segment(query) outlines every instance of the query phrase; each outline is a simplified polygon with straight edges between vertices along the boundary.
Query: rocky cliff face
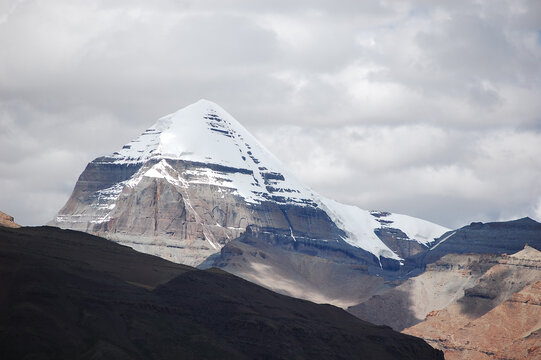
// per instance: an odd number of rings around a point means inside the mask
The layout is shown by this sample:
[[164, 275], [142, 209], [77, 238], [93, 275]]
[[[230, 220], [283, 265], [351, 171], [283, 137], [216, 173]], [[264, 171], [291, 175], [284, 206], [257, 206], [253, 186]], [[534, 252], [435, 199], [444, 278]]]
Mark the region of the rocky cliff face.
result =
[[447, 229], [425, 221], [401, 215], [382, 212], [370, 212], [323, 198], [300, 182], [244, 128], [230, 115], [214, 103], [202, 100], [161, 119], [139, 137], [114, 154], [98, 158], [90, 163], [81, 175], [69, 200], [50, 224], [56, 226], [98, 234], [141, 251], [189, 265], [198, 265], [210, 256], [218, 253], [225, 244], [241, 235], [249, 225], [280, 235], [282, 245], [295, 251], [300, 247], [306, 252], [314, 251], [324, 257], [340, 251], [359, 257], [361, 263], [389, 270], [397, 270], [405, 257], [423, 250]]
[[[444, 351], [446, 359], [451, 360], [466, 359], [470, 360], [493, 359], [510, 360], [537, 359], [541, 357], [541, 282], [537, 281], [514, 294], [510, 298], [480, 317], [463, 323], [454, 322], [448, 312], [432, 312], [427, 320], [433, 323], [438, 322], [438, 330], [433, 327], [429, 332], [420, 324], [405, 331], [405, 333], [423, 337], [432, 345]], [[446, 325], [451, 321], [452, 326]]]
[[0, 211], [0, 226], [12, 228], [18, 228], [21, 226], [14, 222], [14, 218]]
[[524, 250], [510, 256], [505, 255], [498, 259], [498, 263], [492, 267], [476, 281], [475, 285], [464, 290], [464, 295], [444, 308], [432, 311], [423, 322], [404, 330], [405, 333], [422, 337], [435, 347], [443, 350], [447, 359], [534, 359], [541, 354], [541, 349], [538, 341], [541, 328], [541, 313], [540, 308], [541, 292], [541, 252], [527, 246]]
[[[293, 237], [303, 238], [309, 236], [313, 242], [321, 241], [343, 243], [344, 232], [333, 223], [324, 211], [314, 205], [301, 206], [291, 203], [275, 201], [263, 201], [256, 204], [247, 201], [238, 195], [237, 189], [209, 183], [207, 165], [182, 160], [158, 159], [139, 165], [112, 164], [105, 158], [95, 160], [83, 173], [73, 195], [60, 213], [70, 215], [59, 215], [54, 224], [102, 235], [140, 251], [160, 256], [169, 260], [195, 266], [218, 251], [230, 240], [239, 237], [249, 224], [286, 233], [289, 241], [294, 242]], [[221, 166], [214, 170], [215, 176], [251, 176], [240, 169]], [[116, 179], [112, 186], [110, 180], [100, 184], [102, 164], [109, 174], [105, 179]], [[90, 177], [99, 181], [87, 181]], [[106, 186], [105, 190], [95, 190]]]

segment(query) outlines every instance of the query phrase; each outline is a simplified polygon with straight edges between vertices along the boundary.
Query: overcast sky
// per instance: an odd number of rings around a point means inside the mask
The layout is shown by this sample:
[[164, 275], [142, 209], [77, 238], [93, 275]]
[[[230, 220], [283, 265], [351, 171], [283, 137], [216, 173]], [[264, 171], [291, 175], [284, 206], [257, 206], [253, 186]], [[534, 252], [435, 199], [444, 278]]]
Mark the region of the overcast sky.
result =
[[416, 216], [454, 228], [476, 221], [496, 221], [528, 216], [541, 221], [541, 1], [458, 1], [252, 1], [73, 1], [0, 1], [0, 210], [12, 215], [24, 226], [47, 223], [67, 200], [80, 173], [91, 159], [116, 151], [161, 117], [204, 97], [224, 107], [306, 183], [322, 195], [367, 209], [382, 209]]

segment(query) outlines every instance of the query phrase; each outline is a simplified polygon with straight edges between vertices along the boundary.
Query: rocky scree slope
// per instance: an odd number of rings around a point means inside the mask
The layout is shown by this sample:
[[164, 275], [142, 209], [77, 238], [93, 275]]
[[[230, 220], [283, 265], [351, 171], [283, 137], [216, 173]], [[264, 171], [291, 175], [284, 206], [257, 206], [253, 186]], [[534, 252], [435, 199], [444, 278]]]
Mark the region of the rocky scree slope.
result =
[[379, 324], [389, 325], [398, 331], [423, 321], [428, 312], [443, 308], [462, 296], [465, 289], [473, 286], [478, 278], [497, 262], [500, 254], [517, 252], [527, 244], [541, 249], [541, 224], [527, 218], [512, 221], [482, 224], [476, 223], [444, 234], [423, 251], [406, 258], [398, 270], [392, 271], [392, 265], [382, 258], [383, 269], [370, 263], [360, 261], [362, 248], [344, 254], [341, 248], [329, 245], [321, 247], [303, 241], [289, 242], [289, 233], [249, 226], [245, 234], [227, 243], [210, 264], [281, 293], [318, 302], [325, 302], [346, 308], [358, 317]]
[[447, 254], [434, 263], [427, 265], [425, 272], [420, 275], [408, 279], [396, 287], [386, 289], [362, 302], [348, 308], [349, 312], [362, 319], [378, 324], [391, 326], [395, 330], [399, 331], [422, 322], [430, 312], [444, 308], [463, 296], [464, 290], [473, 287], [478, 279], [489, 269], [497, 263], [500, 256], [495, 254]]

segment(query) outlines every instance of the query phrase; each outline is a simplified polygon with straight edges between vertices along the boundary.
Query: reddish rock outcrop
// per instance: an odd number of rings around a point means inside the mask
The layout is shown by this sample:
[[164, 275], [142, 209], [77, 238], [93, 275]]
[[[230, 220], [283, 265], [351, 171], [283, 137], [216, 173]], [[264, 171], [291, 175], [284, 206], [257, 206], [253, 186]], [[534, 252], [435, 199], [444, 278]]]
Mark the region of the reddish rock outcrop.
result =
[[21, 226], [14, 222], [14, 218], [0, 211], [0, 226], [12, 228], [20, 228]]
[[509, 256], [503, 256], [499, 262], [480, 278], [476, 286], [466, 291], [465, 296], [444, 309], [429, 313], [425, 321], [402, 332], [423, 338], [433, 346], [444, 351], [446, 359], [541, 359], [541, 252], [527, 246], [522, 252]]

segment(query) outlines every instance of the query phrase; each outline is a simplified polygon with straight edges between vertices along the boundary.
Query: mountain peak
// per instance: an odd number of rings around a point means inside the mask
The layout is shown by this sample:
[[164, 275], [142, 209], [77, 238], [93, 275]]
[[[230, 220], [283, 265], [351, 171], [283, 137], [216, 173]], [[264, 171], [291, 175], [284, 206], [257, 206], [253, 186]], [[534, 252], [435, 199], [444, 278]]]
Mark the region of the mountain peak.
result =
[[206, 115], [209, 113], [227, 113], [221, 106], [214, 102], [203, 98], [202, 98], [197, 101], [178, 110], [171, 114], [163, 117], [167, 117], [179, 114], [184, 116], [180, 117], [174, 117], [174, 120], [178, 120], [183, 118], [189, 113], [191, 117], [190, 120], [204, 120]]
[[257, 164], [263, 160], [273, 166], [279, 166], [279, 162], [232, 116], [216, 103], [205, 99], [200, 100], [160, 119], [151, 127], [144, 131], [139, 137], [127, 144], [119, 151], [109, 156], [116, 163], [143, 163], [153, 157], [215, 164], [239, 168], [253, 167], [250, 162]]
[[356, 253], [361, 249], [368, 262], [373, 262], [383, 268], [380, 257], [400, 261], [401, 257], [379, 237], [392, 238], [400, 237], [399, 242], [415, 242], [421, 248], [448, 229], [417, 219], [384, 212], [371, 212], [323, 198], [300, 181], [229, 113], [212, 101], [203, 99], [159, 119], [138, 137], [113, 154], [96, 159], [89, 164], [81, 176], [68, 203], [59, 213], [53, 224], [98, 233], [104, 232], [113, 239], [130, 243], [135, 248], [195, 265], [199, 261], [216, 252], [227, 242], [237, 237], [250, 224], [285, 235], [289, 241], [317, 241], [334, 246], [342, 246]]
[[516, 221], [524, 224], [539, 224], [539, 222], [529, 217], [524, 217], [522, 218], [516, 220]]
[[190, 105], [187, 106], [189, 106], [197, 104], [201, 104], [206, 106], [215, 107], [221, 108], [218, 104], [212, 101], [207, 99], [202, 98], [200, 99], [194, 103]]

